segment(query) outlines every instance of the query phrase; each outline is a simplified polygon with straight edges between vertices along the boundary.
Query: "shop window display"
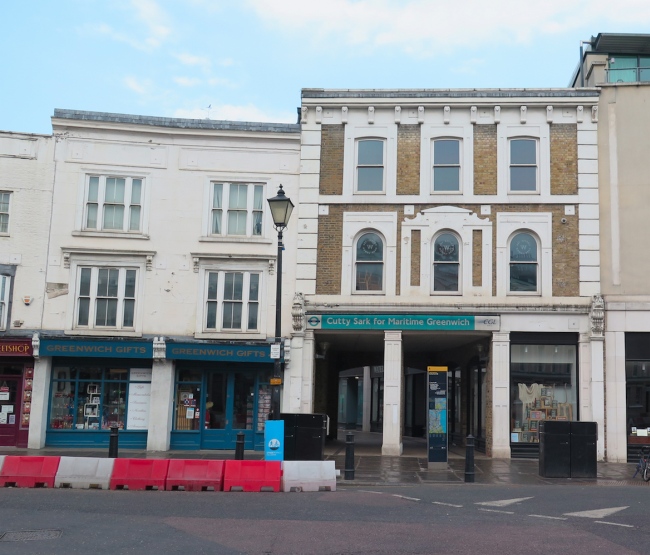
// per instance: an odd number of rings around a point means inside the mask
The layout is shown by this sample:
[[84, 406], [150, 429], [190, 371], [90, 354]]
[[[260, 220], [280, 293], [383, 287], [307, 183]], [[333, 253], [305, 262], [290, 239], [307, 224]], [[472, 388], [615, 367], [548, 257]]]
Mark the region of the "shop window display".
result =
[[115, 425], [120, 429], [127, 429], [126, 423], [127, 419], [129, 383], [129, 368], [54, 367], [53, 372], [50, 417], [49, 423], [50, 429], [81, 430], [108, 430]]
[[539, 423], [545, 420], [568, 421], [577, 420], [576, 345], [536, 345], [511, 345], [511, 386], [510, 390], [511, 418], [511, 443], [539, 443]]

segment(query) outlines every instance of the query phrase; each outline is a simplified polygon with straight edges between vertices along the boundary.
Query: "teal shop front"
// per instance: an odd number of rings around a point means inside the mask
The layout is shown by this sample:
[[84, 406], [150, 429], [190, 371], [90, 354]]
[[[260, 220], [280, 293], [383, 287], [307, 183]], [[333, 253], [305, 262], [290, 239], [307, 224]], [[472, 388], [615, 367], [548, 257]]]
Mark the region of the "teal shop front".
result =
[[108, 447], [111, 427], [116, 426], [120, 431], [120, 447], [146, 449], [149, 420], [149, 406], [151, 391], [153, 346], [149, 341], [119, 341], [42, 339], [40, 345], [40, 357], [52, 357], [52, 370], [50, 383], [47, 428], [45, 445], [59, 447]]
[[273, 370], [273, 361], [270, 357], [270, 344], [250, 345], [178, 343], [167, 343], [166, 350], [167, 359], [175, 360], [175, 376], [173, 422], [170, 443], [171, 449], [205, 449], [234, 450], [238, 433], [244, 433], [244, 449], [262, 450], [264, 445], [264, 428], [270, 409], [271, 396], [270, 381]]

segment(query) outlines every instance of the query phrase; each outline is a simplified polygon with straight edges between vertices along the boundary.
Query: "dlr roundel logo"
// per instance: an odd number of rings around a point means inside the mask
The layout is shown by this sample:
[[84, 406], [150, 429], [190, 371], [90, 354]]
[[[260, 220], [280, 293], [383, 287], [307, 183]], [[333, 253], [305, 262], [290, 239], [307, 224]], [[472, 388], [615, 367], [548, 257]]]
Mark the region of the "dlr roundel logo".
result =
[[276, 438], [274, 438], [269, 441], [268, 446], [272, 451], [278, 450], [281, 444], [279, 440]]

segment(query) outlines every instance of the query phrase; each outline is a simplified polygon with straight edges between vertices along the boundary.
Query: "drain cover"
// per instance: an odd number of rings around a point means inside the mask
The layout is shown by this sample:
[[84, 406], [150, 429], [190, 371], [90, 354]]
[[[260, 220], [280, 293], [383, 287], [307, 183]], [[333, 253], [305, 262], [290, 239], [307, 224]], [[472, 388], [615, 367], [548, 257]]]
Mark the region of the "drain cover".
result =
[[10, 531], [5, 533], [0, 537], [0, 541], [18, 541], [43, 540], [58, 539], [62, 534], [62, 530], [27, 530], [23, 531]]

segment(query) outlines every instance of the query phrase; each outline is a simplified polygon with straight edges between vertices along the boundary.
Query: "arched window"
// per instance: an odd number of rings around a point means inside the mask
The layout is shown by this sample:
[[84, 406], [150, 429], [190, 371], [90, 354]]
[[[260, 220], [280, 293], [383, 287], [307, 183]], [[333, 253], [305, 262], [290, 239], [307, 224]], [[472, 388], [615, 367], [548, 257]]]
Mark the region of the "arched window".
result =
[[355, 291], [372, 291], [379, 292], [383, 291], [384, 283], [384, 243], [381, 237], [376, 233], [372, 232], [368, 232], [361, 235], [356, 242], [355, 257]]
[[459, 242], [456, 236], [448, 232], [444, 232], [435, 238], [433, 249], [433, 292], [443, 292], [456, 293], [460, 292], [460, 261]]
[[538, 244], [536, 239], [531, 233], [525, 232], [519, 232], [513, 236], [510, 242], [509, 269], [509, 292], [516, 293], [537, 293], [539, 290], [539, 267]]

